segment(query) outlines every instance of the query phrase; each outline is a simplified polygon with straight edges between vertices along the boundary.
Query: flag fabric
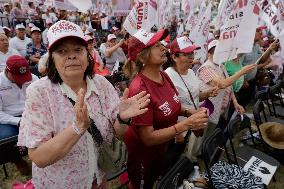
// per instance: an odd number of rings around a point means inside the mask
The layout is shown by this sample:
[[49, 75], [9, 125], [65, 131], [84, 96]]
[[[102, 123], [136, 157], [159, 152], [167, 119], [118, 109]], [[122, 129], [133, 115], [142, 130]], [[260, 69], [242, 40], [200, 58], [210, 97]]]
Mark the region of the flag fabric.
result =
[[257, 25], [260, 12], [260, 9], [257, 3], [253, 0], [238, 0], [236, 6], [227, 19], [225, 24], [221, 27], [220, 32], [220, 36], [218, 45], [216, 47], [215, 52], [213, 58], [214, 62], [220, 63], [237, 58], [237, 55], [241, 53], [249, 53], [252, 51], [254, 40], [255, 33]]
[[261, 3], [262, 7], [262, 11], [261, 18], [267, 25], [271, 32], [275, 37], [278, 37], [280, 33], [283, 28], [280, 27], [281, 17], [281, 13], [279, 12], [284, 11], [279, 9], [284, 9], [284, 5], [283, 1], [280, 1], [278, 0], [278, 2], [274, 0], [263, 0]]
[[207, 42], [208, 38], [209, 30], [211, 19], [211, 13], [212, 5], [213, 4], [209, 3], [204, 13], [199, 19], [191, 33], [190, 38], [194, 43], [196, 45], [200, 47], [200, 49], [196, 51], [195, 55], [195, 59], [197, 59], [202, 63], [204, 63], [206, 59], [207, 55]]
[[142, 28], [147, 31], [151, 31], [149, 30], [156, 24], [157, 10], [157, 5], [156, 0], [138, 0], [138, 1], [126, 18], [125, 22], [124, 22], [123, 26], [126, 30], [126, 31], [132, 35], [134, 35], [137, 31], [138, 30]]
[[74, 7], [78, 8], [78, 10], [84, 13], [87, 13], [88, 10], [92, 8], [92, 1], [90, 0], [83, 0], [85, 1], [79, 0], [68, 0]]
[[236, 0], [221, 0], [218, 7], [218, 13], [216, 19], [217, 20], [216, 23], [216, 28], [218, 28], [219, 29], [224, 23], [228, 15], [230, 15], [230, 14], [233, 9], [235, 5]]

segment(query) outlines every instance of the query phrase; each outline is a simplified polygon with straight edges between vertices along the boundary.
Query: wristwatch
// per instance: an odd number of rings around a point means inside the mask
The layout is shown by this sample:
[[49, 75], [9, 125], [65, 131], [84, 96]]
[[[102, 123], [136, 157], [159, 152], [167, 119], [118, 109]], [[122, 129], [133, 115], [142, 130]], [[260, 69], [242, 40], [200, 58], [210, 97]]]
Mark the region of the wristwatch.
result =
[[125, 121], [121, 118], [119, 112], [117, 115], [117, 118], [120, 124], [129, 125], [130, 125], [131, 121], [131, 118], [130, 118], [126, 121]]

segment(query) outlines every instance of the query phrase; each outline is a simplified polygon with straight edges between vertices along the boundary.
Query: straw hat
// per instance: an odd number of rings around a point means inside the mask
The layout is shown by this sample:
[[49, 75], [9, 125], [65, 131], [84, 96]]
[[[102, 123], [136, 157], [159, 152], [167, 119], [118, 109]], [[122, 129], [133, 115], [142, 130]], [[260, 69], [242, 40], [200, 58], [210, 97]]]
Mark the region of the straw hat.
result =
[[264, 141], [269, 145], [274, 148], [279, 149], [284, 149], [284, 125], [279, 123], [273, 122], [268, 122], [260, 125], [260, 130]]

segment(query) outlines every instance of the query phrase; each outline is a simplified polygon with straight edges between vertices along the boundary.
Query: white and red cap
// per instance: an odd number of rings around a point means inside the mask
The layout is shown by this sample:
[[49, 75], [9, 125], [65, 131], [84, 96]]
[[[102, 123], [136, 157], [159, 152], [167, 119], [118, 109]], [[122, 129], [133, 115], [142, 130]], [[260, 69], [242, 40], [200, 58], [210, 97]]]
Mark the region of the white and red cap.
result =
[[77, 38], [77, 39], [81, 40], [84, 45], [87, 46], [87, 44], [84, 38], [84, 34], [82, 30], [78, 25], [71, 22], [64, 20], [60, 20], [62, 21], [59, 21], [54, 24], [48, 29], [47, 36], [49, 44], [49, 47], [47, 48], [51, 49], [54, 44], [63, 39], [69, 37]]
[[93, 37], [89, 35], [85, 35], [84, 38], [85, 41], [87, 42], [91, 40], [95, 40], [94, 39]]
[[191, 40], [187, 37], [186, 36], [182, 36], [182, 37], [177, 38], [172, 42], [170, 44], [170, 52], [171, 54], [182, 53], [188, 54], [194, 52], [194, 50], [199, 49], [201, 48], [193, 44]]
[[209, 51], [214, 47], [216, 47], [219, 41], [217, 40], [212, 40], [208, 45], [208, 51]]
[[135, 61], [138, 54], [146, 48], [151, 46], [155, 44], [155, 43], [164, 39], [168, 35], [168, 31], [165, 29], [163, 29], [159, 31], [156, 33], [151, 33], [146, 31], [142, 29], [140, 29], [131, 37], [129, 42], [128, 45], [128, 55], [130, 60]]
[[113, 39], [114, 39], [118, 38], [113, 34], [109, 34], [107, 37], [107, 41], [109, 41]]
[[31, 28], [31, 33], [35, 32], [33, 31], [37, 31], [41, 32], [40, 28], [39, 28], [35, 26]]

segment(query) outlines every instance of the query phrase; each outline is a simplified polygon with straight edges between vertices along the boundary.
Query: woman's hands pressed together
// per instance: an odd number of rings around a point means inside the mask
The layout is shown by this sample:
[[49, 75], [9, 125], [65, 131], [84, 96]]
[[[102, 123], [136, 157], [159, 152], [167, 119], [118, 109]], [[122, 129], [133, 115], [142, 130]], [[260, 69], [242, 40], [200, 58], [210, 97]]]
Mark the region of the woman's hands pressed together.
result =
[[76, 102], [74, 106], [75, 116], [76, 114], [76, 119], [75, 123], [76, 125], [81, 131], [82, 132], [86, 131], [89, 127], [89, 119], [87, 106], [84, 99], [86, 92], [85, 90], [81, 88], [78, 93], [77, 96]]

